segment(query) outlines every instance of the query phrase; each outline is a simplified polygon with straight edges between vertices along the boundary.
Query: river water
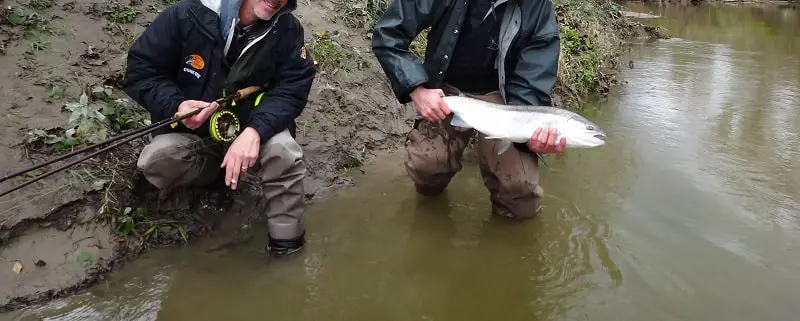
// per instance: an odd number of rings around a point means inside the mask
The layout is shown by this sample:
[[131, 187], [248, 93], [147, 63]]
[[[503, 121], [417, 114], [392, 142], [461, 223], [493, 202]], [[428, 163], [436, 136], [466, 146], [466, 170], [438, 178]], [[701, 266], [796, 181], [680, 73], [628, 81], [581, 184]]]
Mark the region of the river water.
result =
[[609, 100], [591, 108], [588, 115], [609, 133], [608, 145], [592, 150], [572, 151], [550, 158], [541, 178], [547, 197], [542, 217], [517, 224], [490, 218], [486, 193], [473, 158], [468, 153], [465, 167], [443, 197], [427, 200], [417, 198], [401, 166], [402, 153], [389, 156], [380, 166], [368, 168], [358, 187], [340, 191], [336, 197], [314, 205], [308, 212], [308, 248], [290, 260], [266, 262], [259, 254], [264, 237], [221, 251], [209, 251], [202, 244], [149, 252], [84, 293], [3, 316], [15, 320], [411, 320], [796, 320], [800, 312], [800, 147], [800, 10], [773, 6], [650, 7], [630, 5], [633, 10], [665, 16], [651, 22], [664, 26], [675, 39], [637, 44], [629, 52], [634, 68], [625, 67], [620, 77], [628, 82], [615, 90]]

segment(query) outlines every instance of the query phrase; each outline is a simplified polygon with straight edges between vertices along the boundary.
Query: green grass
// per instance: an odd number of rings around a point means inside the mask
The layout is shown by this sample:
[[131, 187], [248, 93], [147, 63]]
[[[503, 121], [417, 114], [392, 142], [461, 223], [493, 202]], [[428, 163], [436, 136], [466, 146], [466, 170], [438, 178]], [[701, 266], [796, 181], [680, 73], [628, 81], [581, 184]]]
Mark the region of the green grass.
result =
[[[558, 82], [554, 93], [561, 97], [562, 105], [572, 109], [580, 109], [580, 104], [584, 97], [604, 92], [608, 89], [610, 81], [603, 71], [616, 65], [616, 59], [621, 50], [622, 41], [628, 28], [622, 15], [619, 6], [608, 0], [554, 0], [554, 6], [561, 28], [562, 45], [559, 64]], [[367, 34], [371, 33], [372, 29], [389, 4], [389, 0], [336, 0], [335, 18], [351, 28], [360, 28]], [[410, 48], [419, 57], [423, 58], [426, 46], [427, 29], [412, 42]]]
[[353, 48], [347, 48], [341, 43], [332, 38], [328, 32], [322, 31], [314, 32], [314, 39], [310, 47], [311, 53], [313, 58], [318, 65], [318, 69], [328, 72], [334, 72], [337, 70], [352, 71], [366, 67], [369, 63], [364, 54], [356, 52]]
[[586, 97], [606, 93], [612, 81], [605, 73], [617, 66], [617, 60], [622, 48], [622, 41], [628, 34], [629, 27], [623, 17], [619, 6], [608, 0], [554, 0], [554, 6], [560, 27], [561, 45], [559, 64], [558, 80], [554, 93], [560, 97], [564, 106], [571, 109], [580, 110], [581, 103]]

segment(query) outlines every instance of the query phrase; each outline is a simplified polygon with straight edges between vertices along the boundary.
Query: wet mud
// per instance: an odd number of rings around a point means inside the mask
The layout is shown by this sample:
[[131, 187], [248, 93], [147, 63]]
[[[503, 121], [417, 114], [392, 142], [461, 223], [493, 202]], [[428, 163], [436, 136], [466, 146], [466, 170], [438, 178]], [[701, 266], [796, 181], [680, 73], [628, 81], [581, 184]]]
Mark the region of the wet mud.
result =
[[[91, 284], [114, 267], [150, 248], [184, 242], [208, 234], [227, 215], [192, 207], [192, 200], [184, 195], [159, 196], [140, 176], [135, 168], [136, 154], [147, 140], [141, 139], [7, 195], [0, 202], [0, 285], [0, 310], [10, 310], [66, 294]], [[0, 94], [3, 128], [0, 149], [0, 164], [3, 176], [95, 142], [101, 138], [64, 134], [68, 129], [82, 126], [80, 122], [70, 123], [71, 111], [65, 105], [79, 103], [82, 94], [86, 92], [90, 106], [101, 108], [127, 98], [119, 87], [124, 75], [126, 50], [167, 2], [157, 1], [79, 1], [21, 0], [4, 2], [0, 17]], [[344, 28], [327, 22], [331, 4], [301, 4], [297, 13], [305, 25], [308, 44], [314, 43], [314, 32], [331, 32], [335, 41], [355, 49], [372, 62], [352, 73], [326, 67], [317, 77], [308, 105], [298, 123], [297, 139], [304, 148], [309, 168], [306, 191], [309, 201], [322, 197], [333, 188], [353, 184], [345, 172], [368, 161], [374, 151], [394, 147], [410, 127], [411, 110], [400, 105], [393, 99], [377, 64], [369, 53], [369, 43], [360, 31], [341, 32]], [[103, 137], [107, 138], [146, 124], [146, 112], [129, 101], [106, 118], [112, 124]], [[60, 162], [39, 169], [30, 175], [0, 183], [0, 189], [5, 190], [64, 164]], [[238, 201], [239, 205], [247, 205], [247, 199]], [[241, 206], [230, 210], [243, 212]]]
[[[213, 211], [184, 191], [162, 196], [141, 178], [135, 166], [137, 154], [147, 139], [140, 139], [0, 198], [0, 296], [0, 312], [66, 295], [92, 284], [109, 271], [151, 248], [187, 242], [210, 233], [236, 233], [241, 227], [258, 221], [258, 212], [247, 207], [247, 195], [242, 195], [226, 214]], [[17, 0], [0, 2], [0, 117], [3, 125], [0, 148], [0, 165], [3, 176], [87, 145], [148, 124], [146, 113], [128, 99], [119, 87], [122, 80], [127, 49], [153, 18], [168, 5], [169, 0], [93, 1]], [[300, 0], [297, 14], [305, 26], [305, 35], [314, 58], [322, 62], [307, 107], [298, 121], [297, 140], [303, 146], [309, 170], [306, 185], [307, 199], [312, 202], [327, 195], [332, 189], [354, 184], [347, 172], [368, 162], [378, 152], [399, 148], [412, 123], [413, 107], [399, 105], [392, 95], [389, 84], [371, 53], [365, 31], [348, 28], [333, 22], [336, 13], [330, 1], [308, 3]], [[350, 53], [339, 61], [354, 68], [326, 65], [330, 53], [314, 47], [322, 39], [335, 42], [339, 49]], [[6, 190], [32, 177], [24, 176], [0, 183], [0, 189]], [[42, 174], [64, 164], [58, 163], [36, 170], [33, 175]]]

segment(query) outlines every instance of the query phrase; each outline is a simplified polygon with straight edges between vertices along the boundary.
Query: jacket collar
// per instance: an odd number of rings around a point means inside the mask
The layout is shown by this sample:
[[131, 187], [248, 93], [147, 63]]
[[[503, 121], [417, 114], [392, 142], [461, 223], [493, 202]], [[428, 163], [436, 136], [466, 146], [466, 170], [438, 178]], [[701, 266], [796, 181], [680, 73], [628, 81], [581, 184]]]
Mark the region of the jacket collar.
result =
[[[199, 0], [203, 5], [219, 15], [221, 32], [223, 39], [226, 39], [232, 27], [238, 20], [238, 13], [241, 6], [242, 0]], [[297, 7], [297, 0], [288, 0], [285, 6], [275, 14], [272, 20], [276, 20], [276, 18], [285, 14], [295, 11]]]
[[[229, 47], [232, 40], [232, 30], [239, 20], [238, 14], [241, 6], [242, 0], [199, 0], [203, 5], [218, 15], [220, 20], [220, 33], [225, 42], [224, 52], [227, 53]], [[288, 0], [284, 7], [280, 10], [272, 17], [271, 26], [279, 19], [278, 18], [286, 14], [293, 12], [297, 7], [297, 0]], [[254, 42], [259, 40], [264, 37], [262, 36], [257, 38]], [[271, 27], [266, 28], [270, 29]]]
[[484, 20], [491, 14], [494, 12], [496, 8], [505, 3], [509, 1], [507, 0], [498, 0], [496, 1], [495, 1], [485, 15], [483, 19]]

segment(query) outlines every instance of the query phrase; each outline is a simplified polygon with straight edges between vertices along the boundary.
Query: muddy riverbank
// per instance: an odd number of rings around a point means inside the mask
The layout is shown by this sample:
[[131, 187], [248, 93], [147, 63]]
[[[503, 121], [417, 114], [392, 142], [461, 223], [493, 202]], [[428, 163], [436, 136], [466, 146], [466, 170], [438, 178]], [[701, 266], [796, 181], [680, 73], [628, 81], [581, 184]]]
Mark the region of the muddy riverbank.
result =
[[[162, 199], [138, 174], [135, 166], [136, 156], [145, 141], [135, 141], [126, 146], [5, 196], [0, 202], [0, 285], [0, 310], [9, 310], [68, 294], [97, 282], [108, 272], [149, 249], [184, 242], [213, 233], [235, 233], [241, 225], [251, 224], [252, 209], [242, 208], [247, 196], [243, 194], [230, 212], [218, 213], [179, 193]], [[69, 151], [148, 124], [147, 116], [119, 90], [127, 47], [170, 0], [94, 1], [17, 0], [4, 2], [0, 15], [0, 66], [4, 77], [0, 77], [3, 131], [0, 162], [5, 175]], [[310, 201], [322, 198], [335, 188], [353, 185], [348, 172], [371, 160], [375, 152], [396, 149], [412, 123], [413, 108], [400, 106], [392, 96], [387, 82], [370, 52], [364, 26], [373, 21], [374, 13], [361, 7], [363, 14], [342, 15], [355, 7], [353, 1], [301, 2], [297, 13], [305, 27], [307, 40], [320, 69], [307, 107], [300, 119], [297, 140], [303, 145], [309, 169], [306, 193]], [[613, 71], [619, 67], [616, 58], [625, 37], [648, 35], [649, 28], [626, 21], [616, 6], [582, 1], [562, 0], [555, 2], [565, 33], [557, 102], [564, 106], [578, 107], [582, 96], [605, 93], [614, 83]], [[26, 177], [0, 183], [3, 191], [24, 181]], [[56, 164], [33, 172], [39, 175], [60, 165]], [[230, 229], [220, 231], [222, 222]]]
[[514, 222], [494, 217], [473, 149], [463, 155], [463, 168], [440, 197], [418, 197], [402, 166], [403, 150], [380, 156], [353, 174], [357, 186], [340, 189], [308, 209], [308, 247], [289, 260], [265, 261], [259, 254], [265, 238], [263, 225], [247, 231], [254, 238], [230, 245], [223, 232], [179, 246], [147, 251], [82, 293], [0, 315], [0, 321], [137, 320], [181, 321], [278, 319], [298, 321], [447, 320], [469, 321], [502, 320], [726, 321], [795, 320], [800, 311], [797, 301], [800, 277], [800, 108], [800, 10], [767, 6], [649, 6], [629, 4], [628, 9], [663, 17], [649, 21], [670, 31], [671, 39], [660, 41], [634, 40], [624, 58], [635, 63], [619, 70], [620, 86], [613, 87], [606, 100], [586, 103], [585, 115], [608, 133], [606, 144], [599, 148], [569, 151], [547, 157], [547, 166], [540, 169], [540, 184], [544, 190], [543, 213], [535, 219]]

